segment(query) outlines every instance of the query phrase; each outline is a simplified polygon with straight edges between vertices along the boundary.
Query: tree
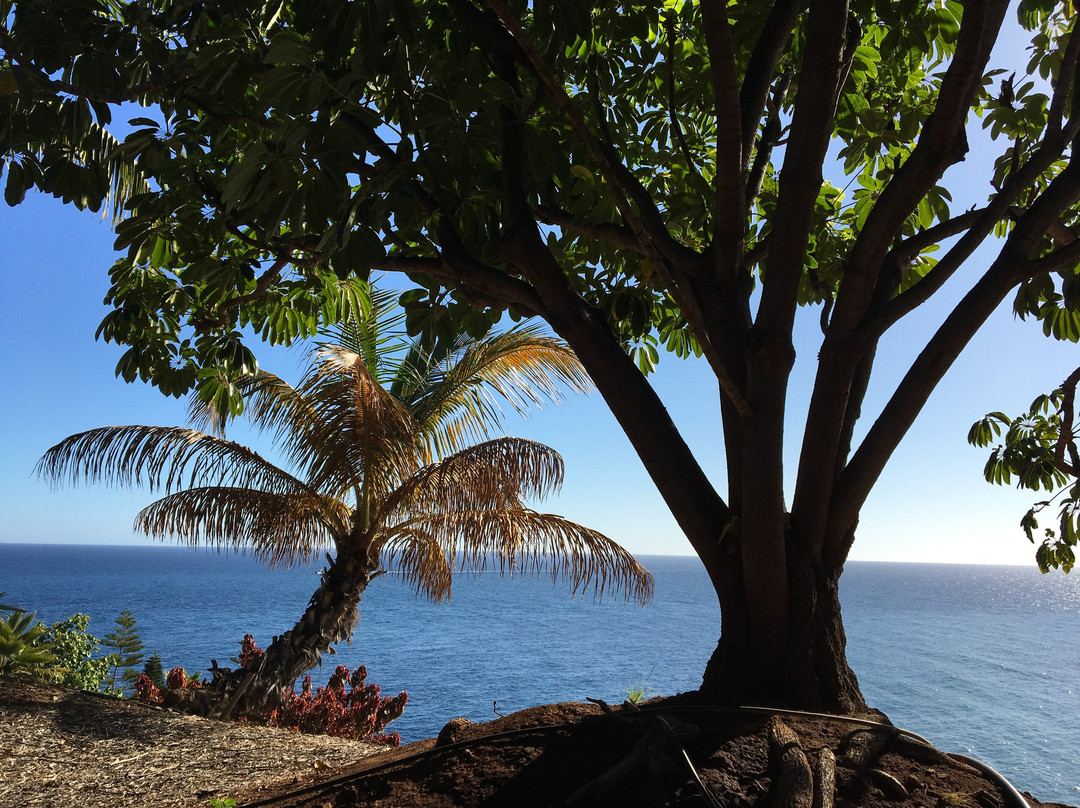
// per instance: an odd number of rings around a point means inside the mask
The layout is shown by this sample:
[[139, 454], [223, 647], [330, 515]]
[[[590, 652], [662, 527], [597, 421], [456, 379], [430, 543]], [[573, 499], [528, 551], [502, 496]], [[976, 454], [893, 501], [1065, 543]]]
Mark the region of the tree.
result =
[[[454, 330], [503, 313], [542, 317], [577, 353], [710, 575], [724, 613], [721, 637], [701, 685], [712, 697], [854, 712], [866, 706], [845, 656], [837, 587], [864, 501], [938, 382], [988, 316], [1012, 294], [1018, 314], [1040, 319], [1053, 339], [1080, 339], [1076, 224], [1080, 177], [1076, 17], [1068, 3], [1020, 0], [1015, 14], [1032, 41], [1028, 65], [990, 65], [1009, 8], [1005, 0], [875, 3], [863, 0], [629, 3], [327, 0], [310, 4], [102, 3], [95, 13], [20, 2], [0, 37], [16, 90], [0, 101], [19, 110], [22, 89], [74, 99], [139, 100], [149, 111], [123, 143], [123, 157], [152, 180], [153, 191], [132, 197], [119, 227], [109, 313], [98, 334], [130, 347], [117, 371], [176, 392], [214, 374], [235, 372], [245, 323], [271, 341], [289, 341], [333, 314], [337, 279], [379, 270], [405, 273], [421, 287], [404, 295], [412, 329], [450, 339]], [[646, 378], [662, 347], [680, 357], [704, 356], [716, 378], [728, 491], [714, 489]], [[924, 346], [868, 431], [857, 430], [878, 343], [888, 331], [946, 288], [964, 287], [959, 305], [923, 334]], [[783, 447], [792, 430], [785, 397], [795, 354], [793, 326], [799, 306], [816, 307], [822, 327], [815, 384], [803, 429], [795, 488], [784, 490]], [[947, 171], [968, 153], [970, 137], [986, 140], [999, 156], [973, 207], [952, 211]], [[77, 33], [53, 64], [41, 32], [57, 26]], [[111, 47], [79, 48], [82, 28], [93, 28]]]
[[115, 619], [115, 629], [104, 636], [102, 643], [105, 647], [113, 650], [105, 657], [111, 671], [107, 683], [103, 683], [106, 692], [114, 693], [123, 691], [123, 685], [117, 690], [117, 678], [123, 683], [133, 683], [140, 673], [139, 667], [143, 664], [144, 657], [141, 652], [144, 646], [140, 638], [136, 619], [130, 610], [125, 610]]
[[299, 622], [236, 672], [215, 671], [215, 683], [192, 694], [213, 693], [228, 709], [257, 710], [279, 705], [282, 695], [338, 641], [352, 638], [360, 597], [371, 580], [392, 563], [419, 592], [437, 601], [450, 596], [454, 569], [495, 563], [500, 569], [543, 570], [568, 579], [573, 589], [615, 587], [644, 602], [651, 594], [652, 576], [616, 543], [597, 532], [554, 515], [538, 513], [525, 506], [525, 497], [542, 497], [562, 484], [562, 458], [546, 445], [511, 437], [488, 439], [490, 429], [500, 421], [499, 399], [519, 410], [545, 398], [557, 399], [562, 383], [581, 388], [586, 381], [568, 348], [533, 328], [521, 327], [479, 340], [463, 339], [441, 360], [417, 343], [395, 341], [387, 314], [394, 295], [376, 295], [366, 319], [339, 330], [337, 342], [317, 348], [309, 371], [297, 388], [262, 370], [240, 382], [249, 420], [273, 434], [294, 474], [224, 437], [224, 423], [209, 402], [193, 398], [193, 420], [215, 434], [177, 427], [107, 427], [71, 436], [49, 450], [39, 463], [40, 472], [49, 479], [147, 485], [167, 493], [136, 516], [136, 529], [151, 536], [249, 550], [271, 565], [313, 560], [330, 547], [320, 585]]
[[161, 659], [156, 648], [144, 665], [142, 672], [149, 680], [152, 685], [159, 690], [165, 690], [165, 676]]

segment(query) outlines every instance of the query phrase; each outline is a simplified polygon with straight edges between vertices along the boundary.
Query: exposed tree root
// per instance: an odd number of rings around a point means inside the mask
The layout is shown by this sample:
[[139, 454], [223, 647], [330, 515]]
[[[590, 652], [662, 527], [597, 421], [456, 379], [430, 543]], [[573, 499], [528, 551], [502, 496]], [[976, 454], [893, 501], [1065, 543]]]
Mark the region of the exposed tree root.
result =
[[821, 750], [814, 771], [813, 796], [813, 808], [833, 808], [836, 777], [835, 771], [836, 759], [832, 750], [826, 747]]
[[777, 716], [769, 720], [768, 728], [769, 750], [771, 764], [776, 773], [771, 803], [771, 808], [813, 808], [814, 796], [814, 780], [810, 765], [797, 734]]

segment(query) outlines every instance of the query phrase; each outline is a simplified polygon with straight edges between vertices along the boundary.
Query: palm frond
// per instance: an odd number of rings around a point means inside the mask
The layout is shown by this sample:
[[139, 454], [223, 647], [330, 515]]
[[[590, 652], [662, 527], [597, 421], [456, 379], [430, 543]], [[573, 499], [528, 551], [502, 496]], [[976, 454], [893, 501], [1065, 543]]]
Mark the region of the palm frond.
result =
[[[449, 564], [460, 558], [469, 569], [483, 570], [490, 561], [502, 572], [515, 571], [540, 575], [546, 572], [554, 582], [561, 578], [569, 583], [572, 594], [591, 587], [598, 598], [611, 589], [622, 590], [624, 597], [646, 604], [652, 597], [653, 577], [627, 550], [599, 532], [552, 514], [545, 514], [523, 508], [434, 513], [420, 515], [389, 531], [385, 547], [393, 549], [399, 542], [398, 536], [413, 532], [428, 535], [441, 549]], [[428, 567], [403, 568], [403, 574], [426, 591], [430, 588], [420, 580]]]
[[173, 491], [186, 486], [219, 484], [227, 480], [233, 485], [272, 491], [294, 491], [305, 488], [297, 479], [242, 445], [187, 428], [131, 425], [98, 428], [70, 436], [49, 449], [36, 465], [36, 473], [58, 485], [67, 482], [73, 485], [82, 481], [129, 487], [146, 484], [151, 490]]
[[312, 426], [305, 438], [311, 451], [303, 458], [309, 470], [309, 482], [329, 494], [360, 487], [383, 494], [390, 491], [415, 470], [417, 463], [414, 422], [408, 410], [372, 377], [360, 356], [341, 347], [327, 345], [321, 350], [319, 362], [297, 389], [311, 407]]
[[402, 330], [405, 320], [405, 311], [397, 305], [398, 291], [383, 289], [365, 284], [366, 294], [360, 299], [361, 309], [348, 319], [326, 330], [327, 341], [320, 342], [319, 347], [336, 346], [359, 355], [372, 376], [382, 384], [388, 384], [391, 380], [393, 359], [408, 349], [408, 343], [402, 338]]
[[452, 586], [453, 569], [442, 548], [432, 535], [416, 529], [404, 529], [386, 544], [381, 561], [387, 566], [395, 566], [401, 571], [403, 582], [413, 583], [416, 594], [422, 594], [437, 603], [450, 598]]
[[465, 340], [445, 363], [428, 362], [425, 373], [425, 384], [408, 392], [404, 400], [420, 425], [431, 457], [444, 456], [474, 442], [487, 439], [492, 428], [500, 425], [503, 419], [502, 402], [524, 416], [532, 408], [561, 401], [567, 388], [581, 392], [591, 391], [591, 382], [568, 346], [556, 338], [544, 336], [538, 327], [524, 326], [478, 340]]
[[251, 550], [256, 557], [272, 566], [283, 564], [287, 566], [316, 559], [323, 550], [334, 546], [336, 536], [348, 534], [350, 510], [337, 500], [308, 493], [285, 494], [222, 486], [207, 486], [178, 491], [147, 506], [136, 517], [134, 529], [154, 538], [178, 540], [191, 546], [227, 547], [239, 550]]
[[505, 437], [471, 446], [441, 461], [424, 467], [407, 480], [387, 498], [380, 516], [382, 521], [399, 520], [432, 511], [464, 511], [508, 507], [519, 504], [522, 499], [541, 498], [558, 491], [563, 481], [563, 462], [558, 452], [544, 444], [521, 438]]

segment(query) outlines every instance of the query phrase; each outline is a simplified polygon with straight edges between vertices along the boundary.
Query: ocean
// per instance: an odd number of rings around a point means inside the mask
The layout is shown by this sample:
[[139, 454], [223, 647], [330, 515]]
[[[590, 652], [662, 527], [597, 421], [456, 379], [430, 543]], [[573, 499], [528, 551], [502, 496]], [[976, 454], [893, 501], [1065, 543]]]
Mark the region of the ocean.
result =
[[[1041, 574], [1035, 568], [850, 562], [840, 583], [850, 659], [869, 704], [885, 712], [894, 723], [925, 736], [941, 749], [977, 756], [1041, 800], [1080, 804], [1080, 575]], [[367, 666], [369, 681], [380, 684], [385, 695], [409, 692], [405, 714], [391, 725], [407, 742], [433, 736], [453, 716], [480, 721], [538, 704], [594, 698], [621, 703], [630, 688], [643, 688], [651, 695], [669, 695], [696, 688], [719, 633], [720, 613], [706, 575], [696, 558], [647, 556], [640, 559], [656, 575], [655, 601], [644, 608], [607, 595], [598, 602], [589, 594], [571, 599], [567, 587], [530, 577], [501, 578], [494, 572], [456, 576], [451, 601], [437, 606], [419, 598], [391, 574], [376, 579], [365, 594], [354, 642], [325, 660], [321, 683], [338, 663]], [[211, 659], [228, 666], [246, 632], [263, 646], [297, 620], [318, 583], [320, 565], [270, 571], [248, 556], [182, 548], [0, 544], [0, 587], [7, 603], [33, 610], [48, 624], [81, 611], [91, 616], [90, 632], [102, 637], [122, 610], [132, 609], [147, 653], [158, 650], [166, 670], [180, 664], [190, 672], [208, 667]]]

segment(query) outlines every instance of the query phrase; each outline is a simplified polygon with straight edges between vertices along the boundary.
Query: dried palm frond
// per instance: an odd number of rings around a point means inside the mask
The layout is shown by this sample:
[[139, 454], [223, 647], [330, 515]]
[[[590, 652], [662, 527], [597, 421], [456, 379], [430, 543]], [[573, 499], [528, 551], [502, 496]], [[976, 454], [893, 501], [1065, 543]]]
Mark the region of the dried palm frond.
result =
[[382, 509], [386, 519], [402, 520], [410, 516], [433, 511], [492, 509], [509, 506], [525, 498], [542, 498], [559, 490], [563, 479], [563, 460], [553, 448], [531, 440], [507, 437], [485, 442], [465, 449], [439, 462], [425, 466], [404, 482], [388, 497]]
[[309, 404], [312, 414], [312, 424], [300, 443], [289, 444], [295, 460], [304, 464], [311, 484], [323, 491], [334, 494], [358, 488], [381, 492], [389, 491], [402, 479], [416, 469], [418, 462], [415, 440], [415, 424], [407, 409], [373, 378], [358, 355], [337, 346], [325, 346], [320, 353], [320, 361], [297, 389]]
[[338, 501], [309, 492], [284, 494], [259, 491], [247, 488], [212, 486], [179, 491], [156, 501], [138, 513], [134, 529], [155, 538], [174, 538], [193, 546], [227, 547], [238, 550], [251, 550], [257, 558], [273, 566], [280, 564], [288, 566], [313, 560], [323, 551], [334, 546], [336, 536], [347, 534], [350, 510]]
[[413, 583], [416, 594], [423, 594], [436, 603], [449, 599], [452, 587], [453, 567], [445, 552], [433, 536], [417, 529], [404, 529], [385, 545], [382, 560], [388, 566], [395, 567], [402, 571], [404, 582]]
[[523, 416], [532, 406], [561, 401], [565, 386], [584, 393], [590, 390], [591, 384], [569, 347], [555, 338], [545, 336], [535, 327], [520, 327], [479, 340], [467, 340], [446, 362], [438, 363], [429, 358], [422, 374], [425, 383], [402, 391], [402, 397], [420, 426], [429, 460], [458, 451], [469, 444], [488, 439], [491, 428], [502, 424], [503, 415], [500, 402], [504, 402]]
[[49, 449], [35, 467], [39, 475], [57, 484], [67, 481], [73, 485], [82, 480], [126, 487], [145, 485], [152, 490], [172, 491], [196, 485], [217, 485], [227, 481], [233, 485], [272, 491], [291, 491], [298, 484], [295, 478], [242, 445], [187, 428], [133, 425], [98, 428], [70, 436]]
[[[609, 589], [621, 589], [625, 597], [645, 604], [652, 598], [653, 576], [616, 542], [596, 531], [552, 514], [541, 513], [523, 508], [497, 510], [459, 511], [418, 515], [402, 525], [388, 529], [385, 546], [393, 550], [402, 535], [419, 534], [429, 536], [440, 548], [448, 561], [460, 558], [471, 568], [481, 570], [491, 561], [501, 572], [514, 571], [541, 574], [546, 571], [554, 582], [561, 578], [569, 583], [572, 594], [591, 586], [598, 598]], [[404, 579], [417, 583], [429, 572], [430, 566], [402, 567]]]

